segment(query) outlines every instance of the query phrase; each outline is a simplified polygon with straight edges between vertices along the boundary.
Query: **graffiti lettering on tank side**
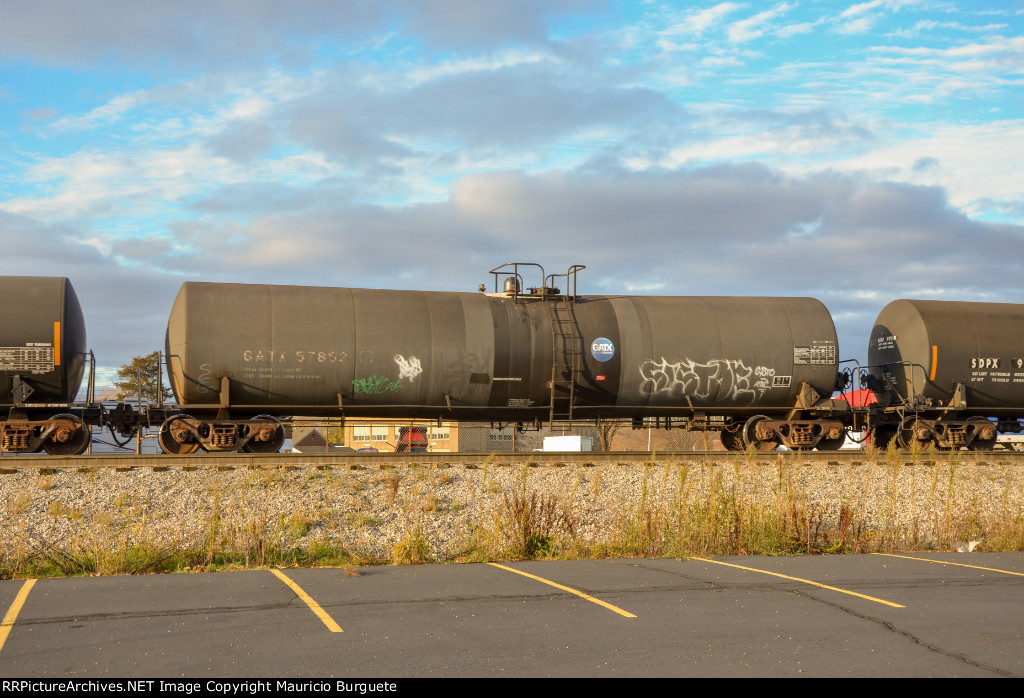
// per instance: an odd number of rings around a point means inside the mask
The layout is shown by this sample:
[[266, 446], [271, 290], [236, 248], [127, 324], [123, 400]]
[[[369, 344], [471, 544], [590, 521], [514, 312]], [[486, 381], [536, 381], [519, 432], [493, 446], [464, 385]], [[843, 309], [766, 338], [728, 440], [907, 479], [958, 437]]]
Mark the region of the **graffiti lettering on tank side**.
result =
[[376, 375], [366, 378], [353, 380], [353, 391], [357, 394], [380, 394], [400, 390], [405, 386], [399, 381], [393, 381], [383, 376]]
[[763, 395], [766, 390], [770, 389], [774, 385], [768, 380], [774, 378], [775, 370], [764, 366], [757, 366], [754, 370], [754, 375], [758, 378], [754, 385], [754, 389], [759, 390], [759, 395]]
[[420, 375], [423, 371], [420, 360], [416, 357], [412, 356], [407, 360], [401, 355], [395, 355], [394, 360], [399, 368], [399, 379], [407, 379], [411, 382], [414, 382], [415, 378]]
[[663, 357], [661, 361], [647, 360], [640, 365], [641, 382], [640, 391], [649, 395], [665, 393], [680, 397], [687, 395], [701, 399], [707, 399], [713, 391], [725, 391], [723, 398], [729, 401], [740, 401], [747, 400], [752, 404], [772, 386], [769, 381], [775, 370], [763, 366], [747, 367], [741, 360], [715, 359], [705, 363], [698, 363], [688, 359], [671, 364]]
[[211, 364], [204, 363], [199, 366], [201, 372], [198, 378], [198, 388], [200, 392], [210, 392], [212, 388], [207, 385], [206, 382], [210, 377], [212, 370]]
[[[490, 374], [493, 367], [493, 363], [490, 350], [484, 355], [479, 355], [475, 353], [468, 353], [457, 359], [451, 361], [441, 367], [442, 373], [438, 378], [446, 385], [459, 385], [466, 380], [465, 376], [470, 375], [469, 383], [473, 385], [490, 385]], [[434, 370], [438, 370], [438, 366], [434, 363]], [[472, 379], [475, 374], [477, 379]]]
[[484, 372], [489, 372], [493, 363], [492, 356], [492, 352], [488, 351], [485, 355], [479, 355], [475, 353], [468, 353], [459, 358], [448, 363], [445, 370], [447, 374], [461, 375], [465, 373]]

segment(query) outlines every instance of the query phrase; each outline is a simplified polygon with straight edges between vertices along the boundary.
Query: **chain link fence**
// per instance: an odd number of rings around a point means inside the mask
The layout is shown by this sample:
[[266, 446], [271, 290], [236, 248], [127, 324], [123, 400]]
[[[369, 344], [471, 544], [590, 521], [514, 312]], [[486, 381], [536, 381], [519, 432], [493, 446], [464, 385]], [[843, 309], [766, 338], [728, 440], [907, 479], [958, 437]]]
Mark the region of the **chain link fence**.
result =
[[[359, 451], [468, 452], [496, 453], [541, 451], [545, 449], [545, 439], [552, 450], [621, 451], [702, 451], [723, 449], [717, 432], [692, 432], [681, 429], [634, 428], [632, 421], [608, 421], [566, 424], [539, 427], [485, 422], [445, 422], [406, 420], [346, 420], [343, 427], [339, 422], [297, 420], [292, 427], [288, 448], [301, 452], [325, 452], [341, 448]], [[553, 440], [558, 437], [578, 437], [574, 439]]]
[[[578, 441], [565, 440], [547, 443], [552, 450], [618, 451], [689, 451], [722, 450], [717, 432], [687, 431], [683, 429], [634, 428], [631, 421], [606, 421], [537, 427], [485, 422], [443, 422], [416, 420], [351, 420], [306, 418], [285, 422], [286, 440], [282, 451], [312, 453], [362, 451], [397, 452], [470, 452], [495, 453], [540, 451], [545, 449], [545, 440], [554, 437], [578, 437]], [[89, 454], [135, 454], [154, 455], [162, 452], [157, 439], [159, 427], [142, 428], [138, 435], [125, 438], [111, 433], [108, 429], [93, 426]]]

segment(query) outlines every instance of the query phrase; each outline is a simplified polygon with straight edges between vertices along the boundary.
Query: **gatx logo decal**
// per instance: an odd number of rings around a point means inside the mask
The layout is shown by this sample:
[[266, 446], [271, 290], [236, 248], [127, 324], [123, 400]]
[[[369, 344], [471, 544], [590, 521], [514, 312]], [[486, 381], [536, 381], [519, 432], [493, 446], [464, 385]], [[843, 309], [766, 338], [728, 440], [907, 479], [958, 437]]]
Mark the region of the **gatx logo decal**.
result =
[[614, 356], [615, 350], [614, 344], [607, 338], [602, 337], [594, 340], [591, 345], [591, 354], [598, 362], [605, 362], [609, 360]]

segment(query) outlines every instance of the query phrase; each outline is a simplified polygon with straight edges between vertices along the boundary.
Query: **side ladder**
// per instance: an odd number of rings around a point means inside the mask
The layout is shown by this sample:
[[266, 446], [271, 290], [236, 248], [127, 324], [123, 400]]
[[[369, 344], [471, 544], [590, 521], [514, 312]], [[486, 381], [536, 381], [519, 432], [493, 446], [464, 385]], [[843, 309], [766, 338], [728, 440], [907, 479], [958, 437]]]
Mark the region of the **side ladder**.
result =
[[552, 365], [549, 424], [559, 421], [567, 422], [571, 427], [575, 402], [575, 389], [580, 370], [582, 350], [582, 341], [574, 311], [574, 297], [567, 294], [563, 296], [558, 296], [549, 304], [552, 324]]

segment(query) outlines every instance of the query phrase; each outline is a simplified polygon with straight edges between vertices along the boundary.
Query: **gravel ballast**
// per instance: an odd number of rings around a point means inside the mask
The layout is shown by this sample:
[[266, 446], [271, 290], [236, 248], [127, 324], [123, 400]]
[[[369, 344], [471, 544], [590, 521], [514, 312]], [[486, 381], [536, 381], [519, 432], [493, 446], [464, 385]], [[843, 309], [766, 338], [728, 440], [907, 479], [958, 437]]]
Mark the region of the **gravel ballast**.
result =
[[858, 455], [842, 461], [815, 459], [811, 453], [805, 459], [749, 462], [740, 455], [645, 463], [641, 461], [596, 465], [570, 464], [533, 467], [501, 464], [500, 457], [481, 456], [479, 464], [275, 469], [150, 469], [37, 472], [28, 469], [0, 475], [0, 555], [10, 559], [58, 550], [113, 548], [137, 545], [163, 550], [202, 550], [225, 546], [250, 549], [271, 543], [284, 548], [334, 547], [369, 562], [406, 561], [410, 540], [421, 548], [420, 559], [443, 561], [465, 559], [485, 547], [491, 556], [512, 549], [517, 532], [511, 518], [516, 501], [548, 506], [550, 535], [574, 541], [567, 549], [614, 549], [639, 516], [668, 518], [682, 504], [729, 501], [776, 511], [800, 510], [818, 519], [823, 532], [836, 527], [844, 508], [862, 537], [886, 535], [890, 548], [953, 550], [959, 537], [978, 536], [981, 550], [992, 544], [992, 531], [1019, 526], [1024, 504], [1024, 482], [1019, 464], [994, 458], [984, 462], [938, 463], [871, 462]]

